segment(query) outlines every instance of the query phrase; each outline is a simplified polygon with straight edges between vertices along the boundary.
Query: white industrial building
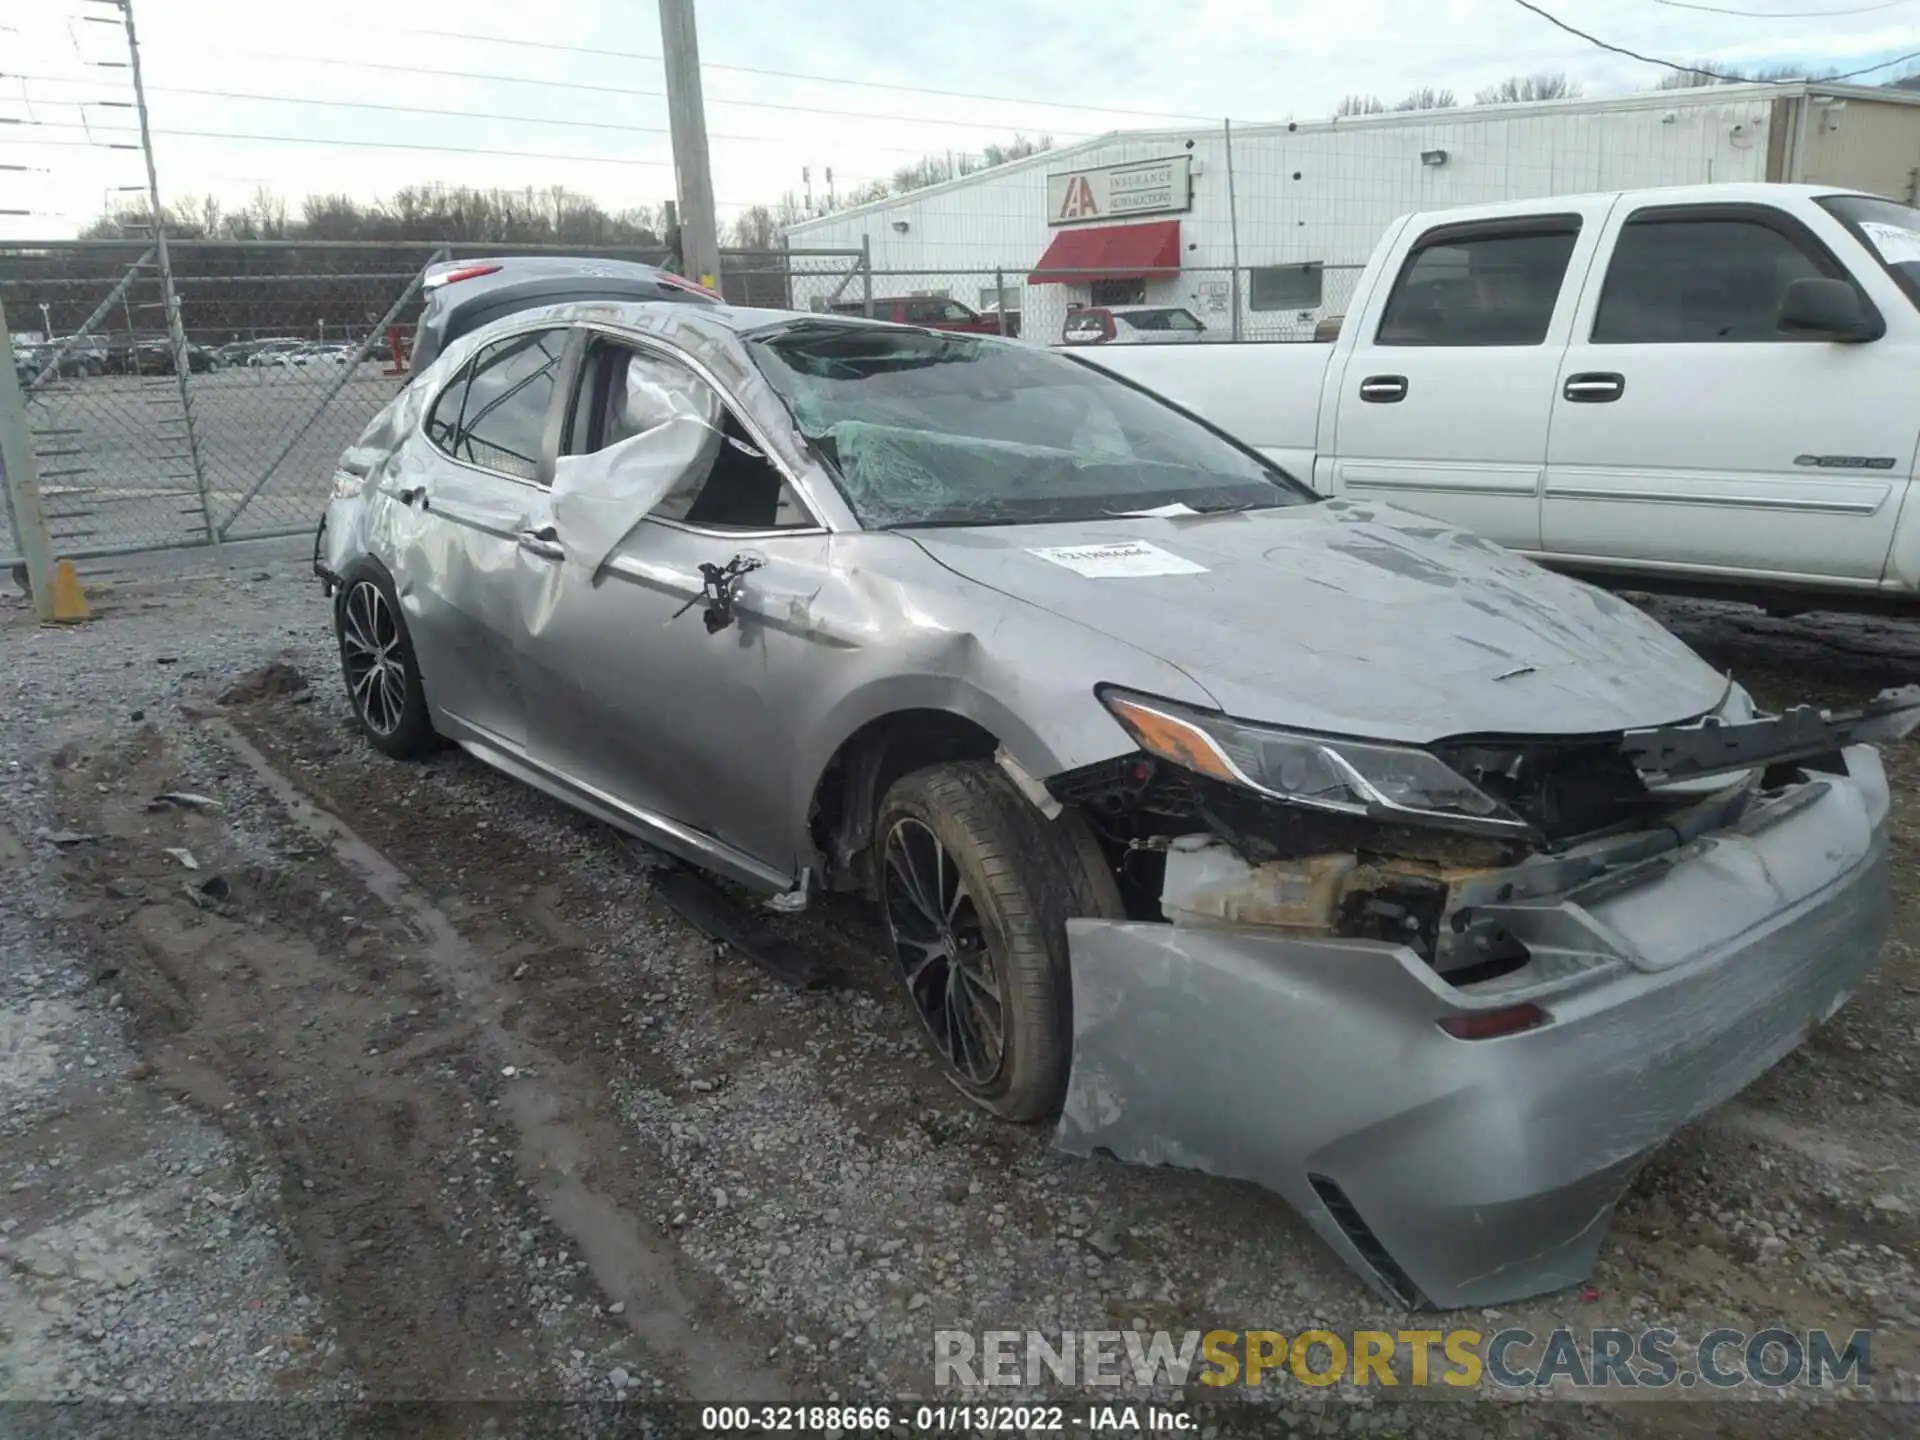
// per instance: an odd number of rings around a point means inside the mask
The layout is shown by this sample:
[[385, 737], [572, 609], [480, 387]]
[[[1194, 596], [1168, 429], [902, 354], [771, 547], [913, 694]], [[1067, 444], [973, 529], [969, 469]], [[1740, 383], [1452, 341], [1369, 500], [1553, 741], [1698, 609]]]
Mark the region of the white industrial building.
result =
[[1307, 338], [1320, 318], [1338, 315], [1383, 226], [1399, 214], [1490, 201], [1671, 184], [1775, 180], [1838, 184], [1914, 203], [1920, 200], [1920, 95], [1900, 90], [1794, 82], [1719, 86], [1614, 97], [1349, 117], [1330, 120], [1111, 133], [913, 192], [795, 224], [786, 233], [792, 248], [868, 248], [875, 296], [945, 295], [988, 310], [1003, 292], [1030, 339], [1057, 340], [1066, 311], [1075, 303], [1178, 303], [1195, 311], [1210, 326], [1255, 338]]

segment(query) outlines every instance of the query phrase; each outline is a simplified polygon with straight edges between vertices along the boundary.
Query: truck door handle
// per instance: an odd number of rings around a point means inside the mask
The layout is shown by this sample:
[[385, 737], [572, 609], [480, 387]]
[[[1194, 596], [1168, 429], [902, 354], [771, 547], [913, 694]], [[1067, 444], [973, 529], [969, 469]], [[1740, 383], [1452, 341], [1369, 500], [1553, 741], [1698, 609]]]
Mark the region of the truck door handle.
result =
[[1408, 382], [1406, 377], [1397, 375], [1368, 376], [1360, 382], [1359, 395], [1363, 401], [1373, 403], [1396, 403], [1405, 398], [1408, 392]]
[[1564, 385], [1563, 394], [1568, 401], [1582, 403], [1607, 403], [1621, 398], [1624, 393], [1625, 380], [1623, 375], [1613, 372], [1581, 372], [1569, 376]]
[[518, 543], [520, 550], [543, 559], [559, 561], [565, 559], [565, 552], [558, 540], [557, 531], [550, 526], [539, 529], [520, 532]]

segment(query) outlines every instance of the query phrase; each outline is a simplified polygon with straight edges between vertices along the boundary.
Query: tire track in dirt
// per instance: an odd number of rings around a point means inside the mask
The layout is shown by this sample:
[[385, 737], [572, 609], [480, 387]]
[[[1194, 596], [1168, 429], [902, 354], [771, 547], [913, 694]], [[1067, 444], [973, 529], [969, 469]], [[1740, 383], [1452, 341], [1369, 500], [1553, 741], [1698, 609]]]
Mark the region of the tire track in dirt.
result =
[[[656, 1376], [664, 1393], [732, 1400], [783, 1396], [784, 1378], [758, 1363], [759, 1348], [700, 1325], [701, 1295], [678, 1284], [671, 1245], [595, 1172], [624, 1170], [630, 1147], [599, 1108], [605, 1090], [503, 1020], [515, 1007], [490, 977], [503, 958], [482, 953], [399, 869], [334, 816], [316, 808], [233, 725], [210, 719], [176, 746], [150, 728], [73, 745], [60, 768], [62, 811], [98, 838], [57, 861], [100, 966], [125, 990], [143, 1056], [159, 1083], [203, 1111], [272, 1164], [297, 1255], [340, 1329], [350, 1362], [374, 1398], [535, 1398], [566, 1390], [554, 1364], [554, 1315], [569, 1325], [617, 1301], [621, 1312], [587, 1320], [575, 1343], [623, 1357], [630, 1374]], [[146, 798], [176, 788], [201, 735], [209, 738], [228, 815], [151, 808]]]
[[625, 1210], [611, 1195], [587, 1180], [597, 1158], [619, 1151], [614, 1128], [571, 1099], [592, 1091], [572, 1068], [500, 1022], [514, 1001], [489, 975], [490, 967], [440, 909], [418, 892], [406, 875], [338, 818], [310, 803], [234, 726], [216, 718], [204, 727], [240, 760], [299, 828], [324, 841], [373, 896], [411, 923], [427, 942], [423, 957], [450, 991], [456, 1007], [473, 1017], [472, 1041], [491, 1067], [515, 1080], [504, 1090], [503, 1107], [517, 1131], [521, 1172], [533, 1175], [540, 1205], [579, 1247], [600, 1287], [624, 1305], [627, 1324], [655, 1354], [675, 1359], [691, 1398], [706, 1400], [778, 1399], [785, 1391], [780, 1381], [748, 1357], [745, 1347], [717, 1337], [693, 1348], [685, 1340], [698, 1327], [696, 1303], [677, 1284], [669, 1241]]

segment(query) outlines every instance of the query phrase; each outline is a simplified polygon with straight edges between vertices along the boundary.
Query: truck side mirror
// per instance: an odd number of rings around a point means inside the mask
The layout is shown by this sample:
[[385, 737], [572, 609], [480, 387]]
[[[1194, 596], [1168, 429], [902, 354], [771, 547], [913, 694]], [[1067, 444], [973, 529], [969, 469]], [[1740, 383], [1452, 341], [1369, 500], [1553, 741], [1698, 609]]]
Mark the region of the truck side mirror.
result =
[[1847, 280], [1807, 277], [1791, 281], [1783, 291], [1777, 313], [1777, 329], [1786, 333], [1821, 336], [1841, 343], [1857, 343], [1878, 339], [1885, 331], [1884, 322], [1864, 306], [1857, 290]]

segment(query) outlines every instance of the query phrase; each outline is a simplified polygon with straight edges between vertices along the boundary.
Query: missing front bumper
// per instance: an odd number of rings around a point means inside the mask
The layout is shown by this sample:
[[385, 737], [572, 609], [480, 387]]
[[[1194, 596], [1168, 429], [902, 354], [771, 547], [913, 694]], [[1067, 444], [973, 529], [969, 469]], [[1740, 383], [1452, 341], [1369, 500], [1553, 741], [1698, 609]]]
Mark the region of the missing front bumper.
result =
[[[1069, 922], [1075, 1025], [1073, 1070], [1057, 1142], [1066, 1150], [1253, 1180], [1285, 1196], [1359, 1273], [1395, 1303], [1452, 1307], [1505, 1302], [1572, 1284], [1588, 1273], [1620, 1193], [1643, 1156], [1689, 1120], [1750, 1084], [1836, 1009], [1877, 958], [1887, 923], [1884, 779], [1873, 751], [1858, 749], [1809, 801], [1762, 830], [1724, 832], [1633, 888], [1516, 908], [1515, 925], [1583, 938], [1584, 954], [1542, 946], [1551, 958], [1484, 985], [1455, 989], [1405, 946], [1236, 926], [1214, 928], [1088, 920]], [[1460, 1041], [1439, 1029], [1439, 1019], [1524, 998], [1547, 1009], [1551, 1023], [1497, 1040]]]

